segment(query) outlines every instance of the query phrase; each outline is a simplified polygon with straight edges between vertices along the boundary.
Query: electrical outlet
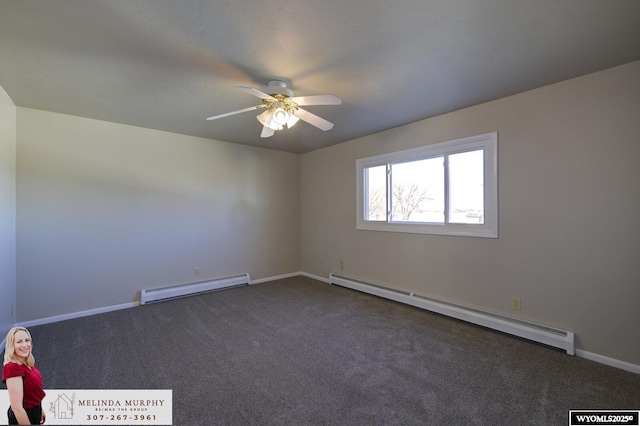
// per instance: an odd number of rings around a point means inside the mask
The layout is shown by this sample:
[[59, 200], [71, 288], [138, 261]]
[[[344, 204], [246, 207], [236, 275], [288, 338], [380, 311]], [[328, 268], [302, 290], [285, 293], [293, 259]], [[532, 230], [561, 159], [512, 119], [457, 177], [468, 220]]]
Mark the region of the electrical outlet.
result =
[[521, 310], [521, 299], [516, 297], [513, 297], [512, 300], [512, 309], [517, 310]]
[[199, 275], [199, 268], [195, 268], [193, 271], [194, 277], [198, 277]]

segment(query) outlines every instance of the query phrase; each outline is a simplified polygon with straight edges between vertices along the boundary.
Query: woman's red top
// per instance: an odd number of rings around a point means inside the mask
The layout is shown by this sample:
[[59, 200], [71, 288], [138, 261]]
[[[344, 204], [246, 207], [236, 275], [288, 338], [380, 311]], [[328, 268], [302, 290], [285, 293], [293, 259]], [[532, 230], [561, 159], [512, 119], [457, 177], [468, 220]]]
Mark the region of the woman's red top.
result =
[[42, 385], [42, 377], [40, 372], [35, 366], [29, 367], [27, 365], [10, 362], [3, 366], [2, 377], [2, 382], [5, 383], [7, 379], [14, 377], [23, 377], [23, 408], [28, 409], [33, 408], [41, 404], [41, 402], [45, 395]]

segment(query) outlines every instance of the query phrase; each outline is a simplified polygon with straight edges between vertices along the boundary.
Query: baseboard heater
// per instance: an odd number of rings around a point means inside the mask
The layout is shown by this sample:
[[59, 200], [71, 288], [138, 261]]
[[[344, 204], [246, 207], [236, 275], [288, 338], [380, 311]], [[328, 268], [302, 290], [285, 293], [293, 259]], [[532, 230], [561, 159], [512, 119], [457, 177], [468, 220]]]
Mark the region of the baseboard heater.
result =
[[234, 276], [199, 282], [184, 284], [162, 288], [141, 290], [140, 295], [140, 304], [144, 305], [149, 303], [156, 302], [208, 292], [225, 288], [249, 284], [250, 280], [249, 274], [241, 274], [243, 275]]
[[575, 355], [575, 347], [574, 332], [558, 329], [543, 325], [506, 316], [483, 311], [457, 304], [441, 301], [416, 294], [390, 288], [330, 273], [330, 283], [371, 294], [448, 316], [499, 331], [565, 350], [570, 355]]

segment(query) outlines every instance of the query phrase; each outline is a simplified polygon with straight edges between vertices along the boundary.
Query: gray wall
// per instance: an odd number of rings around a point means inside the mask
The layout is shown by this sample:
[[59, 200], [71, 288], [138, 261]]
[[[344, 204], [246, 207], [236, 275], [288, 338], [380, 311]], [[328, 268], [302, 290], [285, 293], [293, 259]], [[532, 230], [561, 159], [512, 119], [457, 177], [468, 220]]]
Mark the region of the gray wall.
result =
[[11, 310], [16, 301], [16, 270], [15, 266], [16, 254], [16, 180], [15, 176], [16, 128], [16, 107], [4, 89], [0, 86], [0, 343], [5, 338], [6, 334], [15, 322], [15, 316], [12, 315]]
[[[18, 318], [20, 322], [137, 301], [139, 290], [229, 276], [246, 272], [257, 279], [299, 271], [299, 155], [186, 136], [19, 107], [17, 112], [17, 288]], [[194, 277], [194, 268], [199, 268], [199, 277]]]
[[[576, 331], [578, 349], [640, 365], [640, 342], [637, 338], [640, 321], [640, 269], [637, 264], [640, 257], [640, 166], [640, 61], [634, 63], [432, 118], [302, 155], [301, 160], [301, 270], [323, 277], [334, 272], [417, 293]], [[499, 195], [500, 239], [489, 239], [420, 235], [355, 230], [355, 159], [495, 131], [499, 132]], [[511, 310], [511, 297], [521, 297], [522, 311]], [[340, 271], [339, 258], [344, 259], [344, 271]]]

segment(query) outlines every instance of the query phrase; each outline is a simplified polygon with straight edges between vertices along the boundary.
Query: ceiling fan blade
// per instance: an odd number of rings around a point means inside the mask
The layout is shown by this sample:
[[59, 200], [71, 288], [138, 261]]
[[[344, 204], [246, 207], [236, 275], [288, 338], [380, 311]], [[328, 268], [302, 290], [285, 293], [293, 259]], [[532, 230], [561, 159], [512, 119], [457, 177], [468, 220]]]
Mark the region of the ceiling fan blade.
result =
[[341, 99], [333, 95], [328, 94], [326, 95], [300, 96], [291, 98], [292, 101], [301, 106], [312, 105], [338, 105], [342, 104]]
[[303, 109], [299, 108], [295, 111], [294, 115], [312, 125], [321, 129], [322, 130], [327, 131], [333, 128], [334, 124], [322, 118]]
[[260, 136], [262, 138], [266, 138], [270, 137], [274, 135], [275, 131], [264, 125]]
[[263, 99], [274, 99], [273, 97], [265, 93], [253, 88], [241, 86], [234, 86], [234, 88], [238, 89], [257, 97]]
[[217, 115], [206, 118], [206, 120], [213, 120], [233, 115], [249, 111], [254, 110], [262, 106], [252, 106], [250, 107], [249, 107], [234, 111]]

